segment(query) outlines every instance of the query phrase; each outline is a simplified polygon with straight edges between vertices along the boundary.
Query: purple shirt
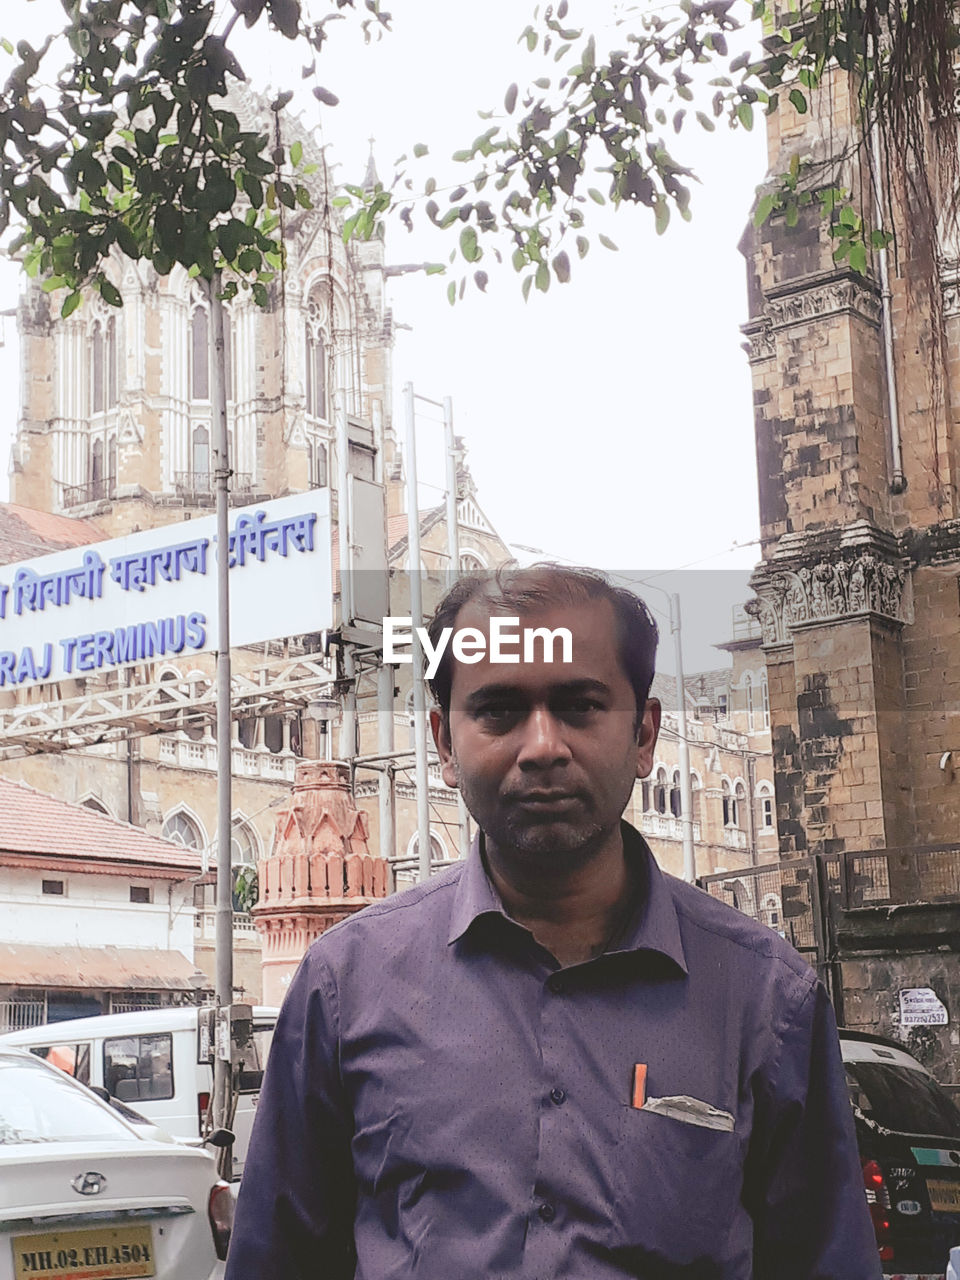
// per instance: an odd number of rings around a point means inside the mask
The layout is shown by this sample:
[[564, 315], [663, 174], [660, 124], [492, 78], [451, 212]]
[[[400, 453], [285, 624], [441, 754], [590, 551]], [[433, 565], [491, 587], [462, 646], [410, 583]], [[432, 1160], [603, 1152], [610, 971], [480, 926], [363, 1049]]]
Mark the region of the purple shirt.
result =
[[[636, 916], [614, 951], [565, 969], [504, 911], [476, 848], [468, 860], [421, 885], [371, 906], [330, 930], [309, 949], [291, 985], [274, 1037], [237, 1207], [226, 1280], [494, 1280], [608, 1280], [629, 1276], [707, 1280], [876, 1280], [880, 1275], [831, 1005], [811, 969], [775, 933], [659, 870], [641, 836], [624, 825], [625, 845], [644, 886]], [[632, 1106], [636, 1064], [646, 1065], [646, 1106]]]

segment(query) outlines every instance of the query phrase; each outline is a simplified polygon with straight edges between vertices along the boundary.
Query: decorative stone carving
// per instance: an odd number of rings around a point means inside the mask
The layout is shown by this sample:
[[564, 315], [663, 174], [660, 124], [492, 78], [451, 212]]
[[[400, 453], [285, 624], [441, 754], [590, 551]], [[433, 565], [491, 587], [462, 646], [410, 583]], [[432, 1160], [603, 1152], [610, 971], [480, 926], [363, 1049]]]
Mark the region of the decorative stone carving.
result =
[[879, 325], [881, 317], [881, 303], [873, 290], [861, 283], [850, 279], [828, 281], [777, 296], [767, 296], [764, 307], [764, 315], [774, 329], [846, 312], [857, 315], [874, 325]]
[[367, 819], [358, 809], [351, 791], [349, 766], [339, 762], [308, 761], [297, 764], [292, 795], [278, 814], [274, 845], [270, 855], [258, 861], [259, 900], [251, 911], [263, 948], [264, 1002], [279, 1003], [297, 965], [311, 942], [335, 923], [387, 894], [388, 870], [386, 861], [369, 853]]
[[750, 364], [759, 363], [774, 358], [776, 354], [776, 342], [774, 333], [768, 322], [764, 321], [759, 324], [753, 323], [742, 326], [741, 331], [748, 340], [742, 345]]
[[872, 614], [901, 622], [906, 621], [904, 607], [905, 569], [865, 550], [858, 555], [824, 559], [789, 570], [764, 566], [755, 574], [751, 585], [758, 595], [745, 605], [745, 611], [759, 622], [764, 647], [789, 643], [793, 629], [807, 624]]

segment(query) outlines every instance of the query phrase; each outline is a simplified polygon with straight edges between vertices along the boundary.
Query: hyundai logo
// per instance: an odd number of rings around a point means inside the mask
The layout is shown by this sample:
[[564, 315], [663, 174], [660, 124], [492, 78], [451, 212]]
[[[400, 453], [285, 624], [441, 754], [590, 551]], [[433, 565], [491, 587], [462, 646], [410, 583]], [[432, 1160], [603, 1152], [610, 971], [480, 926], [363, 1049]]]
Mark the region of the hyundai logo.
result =
[[106, 1188], [107, 1182], [105, 1175], [95, 1171], [87, 1171], [74, 1177], [71, 1182], [72, 1188], [81, 1195], [98, 1195]]

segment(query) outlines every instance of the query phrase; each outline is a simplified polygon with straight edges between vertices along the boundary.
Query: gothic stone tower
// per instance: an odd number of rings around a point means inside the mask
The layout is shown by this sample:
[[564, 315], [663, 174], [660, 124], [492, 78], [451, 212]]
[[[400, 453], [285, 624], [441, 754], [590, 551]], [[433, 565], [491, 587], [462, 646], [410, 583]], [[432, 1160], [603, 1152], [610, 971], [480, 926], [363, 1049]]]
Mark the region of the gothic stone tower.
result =
[[[960, 751], [960, 624], [957, 619], [960, 548], [957, 471], [960, 436], [960, 241], [941, 233], [935, 254], [926, 254], [902, 201], [898, 208], [898, 254], [888, 253], [894, 394], [888, 395], [881, 264], [875, 255], [864, 278], [833, 260], [833, 242], [814, 202], [791, 228], [782, 215], [747, 233], [741, 246], [748, 264], [750, 319], [745, 327], [753, 378], [763, 557], [754, 579], [769, 680], [781, 852], [784, 856], [957, 841], [960, 787], [941, 763], [945, 751]], [[794, 157], [815, 162], [840, 153], [857, 129], [849, 84], [834, 71], [807, 115], [797, 116], [786, 102], [769, 121], [769, 173], [782, 174]], [[841, 181], [862, 192], [862, 175], [850, 163]], [[890, 424], [899, 422], [900, 449]]]

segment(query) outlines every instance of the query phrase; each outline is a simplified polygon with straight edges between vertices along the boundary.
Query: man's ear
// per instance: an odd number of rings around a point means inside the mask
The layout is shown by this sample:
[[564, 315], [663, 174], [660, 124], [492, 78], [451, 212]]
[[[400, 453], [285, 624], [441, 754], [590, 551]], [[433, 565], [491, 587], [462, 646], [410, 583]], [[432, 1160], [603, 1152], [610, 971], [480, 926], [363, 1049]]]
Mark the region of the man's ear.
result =
[[661, 704], [658, 698], [648, 698], [637, 731], [637, 777], [642, 779], [649, 775], [653, 766], [655, 749], [661, 724]]
[[446, 785], [452, 789], [457, 787], [456, 771], [452, 760], [452, 746], [449, 729], [449, 718], [444, 716], [438, 708], [434, 707], [430, 711], [429, 716], [432, 735], [441, 763], [441, 774]]

